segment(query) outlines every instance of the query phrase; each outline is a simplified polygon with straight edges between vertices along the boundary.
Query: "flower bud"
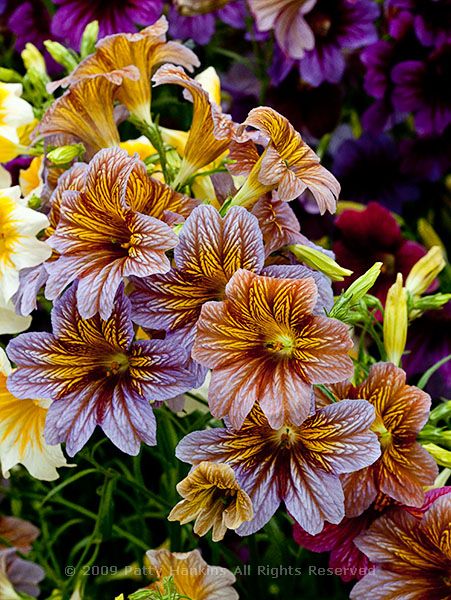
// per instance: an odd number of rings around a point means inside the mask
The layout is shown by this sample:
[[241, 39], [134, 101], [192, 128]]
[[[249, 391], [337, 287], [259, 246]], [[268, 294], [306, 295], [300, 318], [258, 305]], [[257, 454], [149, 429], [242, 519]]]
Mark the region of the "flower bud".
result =
[[396, 281], [390, 288], [387, 295], [383, 326], [384, 344], [387, 356], [387, 360], [398, 366], [405, 348], [407, 336], [408, 317], [407, 298], [407, 294], [403, 284], [403, 278], [401, 273], [398, 273]]
[[426, 255], [421, 258], [412, 268], [406, 280], [406, 289], [413, 295], [419, 295], [423, 294], [446, 265], [444, 258], [442, 249], [438, 246], [433, 246]]
[[370, 269], [351, 284], [340, 296], [335, 303], [329, 315], [331, 317], [340, 319], [342, 315], [344, 318], [353, 306], [354, 306], [364, 297], [374, 284], [380, 274], [383, 263], [381, 262], [376, 262]]
[[414, 297], [412, 301], [412, 307], [409, 316], [411, 320], [419, 316], [423, 313], [429, 310], [437, 310], [442, 308], [447, 302], [451, 300], [451, 293], [439, 293], [435, 294], [422, 297]]
[[27, 71], [32, 70], [37, 74], [44, 78], [48, 81], [46, 66], [44, 58], [40, 51], [31, 43], [27, 43], [24, 50], [22, 51], [21, 56], [25, 67]]
[[78, 63], [73, 53], [68, 49], [58, 42], [49, 40], [45, 40], [44, 43], [45, 47], [49, 53], [56, 62], [61, 65], [69, 72], [71, 72], [77, 67]]
[[80, 52], [82, 59], [94, 52], [96, 43], [98, 38], [99, 30], [99, 24], [97, 20], [89, 22], [85, 28], [82, 37], [80, 47]]
[[47, 154], [47, 158], [55, 165], [60, 166], [66, 165], [76, 158], [80, 157], [85, 151], [84, 145], [80, 143], [76, 144], [68, 145], [58, 147], [52, 150]]
[[2, 67], [0, 67], [0, 82], [9, 83], [22, 83], [23, 79], [21, 75], [14, 70]]
[[451, 451], [441, 447], [433, 443], [421, 444], [432, 456], [436, 461], [438, 465], [443, 466], [447, 468], [451, 468]]
[[335, 281], [342, 281], [344, 277], [352, 274], [353, 272], [340, 266], [335, 260], [321, 251], [302, 244], [288, 245], [288, 250], [293, 253], [296, 258], [308, 266], [320, 271]]

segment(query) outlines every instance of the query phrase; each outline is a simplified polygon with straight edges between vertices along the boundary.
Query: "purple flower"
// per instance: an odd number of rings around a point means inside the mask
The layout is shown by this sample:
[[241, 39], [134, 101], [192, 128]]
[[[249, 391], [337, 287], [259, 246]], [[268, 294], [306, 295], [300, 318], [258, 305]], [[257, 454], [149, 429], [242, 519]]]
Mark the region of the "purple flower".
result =
[[88, 23], [97, 19], [99, 23], [99, 37], [121, 32], [132, 32], [136, 30], [136, 25], [148, 26], [154, 23], [161, 15], [163, 6], [162, 0], [110, 0], [106, 2], [99, 0], [53, 0], [59, 7], [52, 21], [52, 34], [63, 39], [73, 47], [78, 49], [84, 29]]
[[402, 171], [407, 174], [413, 177], [432, 182], [440, 180], [446, 173], [449, 167], [449, 158], [451, 155], [451, 127], [448, 127], [442, 136], [428, 136], [402, 140], [400, 143], [400, 149], [402, 157]]
[[255, 517], [238, 528], [237, 533], [241, 535], [249, 535], [257, 531], [269, 521], [283, 500], [287, 509], [304, 529], [312, 534], [320, 532], [326, 520], [332, 523], [338, 523], [344, 518], [344, 496], [338, 474], [353, 472], [364, 466], [372, 464], [381, 454], [376, 436], [369, 429], [374, 419], [373, 409], [368, 402], [360, 400], [344, 400], [319, 410], [298, 426], [287, 424], [276, 430], [272, 429], [258, 404], [253, 409], [239, 430], [218, 428], [191, 433], [181, 440], [176, 450], [177, 458], [194, 465], [204, 461], [225, 463], [233, 468], [238, 482], [251, 498]]
[[26, 594], [32, 597], [37, 597], [40, 591], [38, 584], [44, 579], [45, 573], [41, 567], [29, 561], [24, 560], [17, 555], [15, 548], [0, 550], [0, 598], [19, 598], [18, 593]]
[[150, 402], [169, 399], [199, 384], [199, 370], [192, 362], [187, 352], [165, 340], [133, 341], [134, 331], [130, 317], [131, 307], [121, 285], [116, 295], [113, 313], [106, 321], [97, 316], [83, 321], [76, 307], [76, 285], [73, 285], [54, 306], [52, 313], [53, 334], [45, 332], [30, 332], [17, 337], [8, 345], [8, 355], [19, 367], [8, 379], [9, 391], [20, 398], [40, 398], [53, 400], [47, 415], [46, 426], [46, 441], [51, 444], [66, 442], [67, 453], [72, 456], [82, 448], [98, 424], [115, 445], [123, 451], [133, 455], [138, 454], [141, 441], [150, 445], [156, 444], [155, 420]]
[[377, 201], [391, 210], [399, 212], [403, 202], [417, 199], [419, 195], [419, 190], [416, 184], [400, 171], [400, 154], [397, 146], [391, 138], [384, 134], [377, 136], [365, 134], [360, 138], [347, 140], [342, 143], [335, 154], [332, 171], [341, 183], [342, 187], [341, 197], [347, 200], [360, 202]]
[[451, 93], [446, 83], [449, 79], [449, 67], [451, 63], [451, 46], [442, 46], [429, 55], [425, 60], [408, 60], [396, 65], [392, 72], [392, 79], [395, 85], [392, 98], [394, 107], [399, 110], [414, 113], [416, 131], [421, 135], [442, 134], [447, 126], [451, 124]]
[[437, 46], [451, 41], [450, 10], [450, 4], [449, 0], [386, 0], [385, 5], [389, 18], [399, 26], [402, 21], [408, 19], [412, 20], [417, 38], [425, 46]]
[[313, 49], [306, 51], [304, 56], [299, 62], [301, 77], [308, 83], [314, 86], [318, 86], [324, 81], [335, 83], [339, 82], [343, 75], [345, 67], [345, 57], [342, 50], [353, 50], [367, 46], [377, 40], [377, 33], [375, 22], [379, 15], [379, 8], [373, 0], [336, 0], [332, 2], [328, 0], [319, 0], [313, 9], [304, 17], [313, 32], [315, 37], [315, 45]]

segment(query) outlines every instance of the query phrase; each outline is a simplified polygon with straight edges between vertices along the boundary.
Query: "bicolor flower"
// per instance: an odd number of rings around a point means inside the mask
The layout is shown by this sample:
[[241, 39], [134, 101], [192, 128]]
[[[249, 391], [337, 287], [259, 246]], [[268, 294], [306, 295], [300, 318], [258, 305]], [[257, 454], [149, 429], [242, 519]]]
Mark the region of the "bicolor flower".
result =
[[39, 241], [36, 237], [38, 233], [48, 225], [48, 218], [41, 213], [28, 208], [20, 196], [20, 188], [17, 186], [0, 190], [0, 305], [5, 307], [19, 287], [19, 271], [24, 268], [39, 265], [51, 255], [51, 249], [46, 243]]
[[214, 161], [228, 149], [233, 129], [233, 124], [230, 116], [223, 113], [220, 108], [211, 98], [210, 94], [202, 87], [201, 83], [189, 77], [182, 68], [164, 64], [155, 74], [152, 79], [156, 85], [169, 84], [181, 85], [186, 91], [186, 97], [193, 101], [193, 116], [191, 125], [184, 149], [181, 167], [174, 183], [174, 187], [181, 186], [200, 169]]
[[146, 553], [146, 560], [157, 577], [157, 581], [149, 586], [149, 589], [163, 591], [163, 579], [172, 577], [175, 590], [179, 594], [192, 600], [238, 600], [238, 595], [232, 586], [236, 580], [232, 572], [223, 567], [215, 566], [209, 566], [202, 557], [198, 549], [185, 553], [173, 553], [166, 549], [150, 550]]
[[363, 598], [371, 598], [375, 600], [420, 600], [424, 598], [439, 600], [449, 598], [451, 593], [450, 572], [451, 557], [450, 538], [451, 504], [449, 495], [442, 495], [435, 500], [420, 521], [414, 516], [400, 509], [392, 511], [378, 519], [369, 529], [355, 540], [356, 545], [377, 567], [367, 574], [351, 591], [350, 598], [356, 600]]
[[237, 482], [232, 468], [228, 465], [205, 461], [200, 463], [190, 472], [188, 476], [177, 485], [177, 490], [183, 498], [172, 510], [168, 517], [168, 521], [180, 521], [181, 525], [195, 520], [193, 532], [202, 537], [212, 528], [212, 540], [217, 542], [223, 539], [227, 529], [235, 530], [246, 521], [252, 520], [253, 516], [252, 504], [247, 494], [241, 488]]
[[299, 425], [310, 414], [313, 384], [338, 382], [353, 372], [352, 361], [348, 355], [352, 342], [347, 326], [336, 320], [314, 314], [318, 290], [313, 278], [291, 279], [261, 276], [240, 268], [226, 286], [224, 302], [208, 302], [202, 307], [192, 354], [194, 359], [213, 371], [209, 391], [209, 403], [212, 414], [219, 418], [227, 416], [232, 426], [239, 428], [257, 400], [271, 426], [277, 429], [287, 422]]
[[22, 126], [30, 124], [34, 119], [32, 107], [28, 102], [21, 98], [22, 90], [22, 85], [15, 83], [6, 83], [0, 82], [0, 162], [5, 162], [13, 159], [21, 153], [20, 138], [18, 130]]
[[88, 157], [92, 157], [96, 152], [104, 148], [119, 146], [120, 140], [115, 120], [114, 102], [124, 78], [135, 80], [139, 79], [139, 72], [137, 68], [131, 65], [123, 69], [90, 76], [76, 82], [59, 98], [53, 103], [43, 116], [37, 131], [44, 138], [61, 134], [71, 141], [80, 141], [85, 145]]
[[19, 600], [24, 597], [38, 598], [40, 592], [39, 583], [45, 578], [45, 572], [41, 567], [34, 563], [23, 559], [19, 557], [14, 548], [0, 550], [0, 597], [9, 600]]
[[99, 312], [102, 318], [108, 318], [112, 311], [115, 293], [123, 278], [133, 275], [140, 277], [169, 271], [171, 265], [165, 253], [177, 245], [178, 237], [163, 220], [166, 211], [184, 211], [191, 200], [148, 176], [144, 164], [136, 158], [130, 158], [123, 149], [104, 149], [93, 158], [87, 170], [84, 191], [67, 191], [63, 193], [58, 224], [48, 243], [61, 255], [47, 265], [49, 276], [45, 293], [50, 300], [58, 297], [67, 285], [78, 278], [79, 282], [77, 295], [79, 310], [83, 318], [88, 318]]
[[50, 445], [45, 442], [44, 435], [44, 429], [47, 412], [50, 404], [49, 400], [33, 399], [18, 399], [7, 390], [7, 377], [11, 372], [11, 367], [4, 351], [0, 348], [0, 458], [3, 476], [8, 478], [10, 469], [21, 463], [30, 473], [35, 478], [48, 481], [56, 480], [59, 476], [56, 468], [68, 466], [60, 445]]
[[231, 149], [231, 158], [236, 160], [236, 164], [229, 167], [233, 174], [244, 174], [248, 176], [246, 181], [232, 200], [232, 203], [250, 207], [263, 195], [272, 190], [277, 189], [279, 198], [284, 201], [291, 201], [301, 195], [306, 189], [310, 190], [322, 214], [327, 210], [331, 213], [335, 212], [337, 199], [340, 192], [340, 185], [333, 175], [320, 164], [320, 159], [306, 143], [286, 118], [270, 107], [258, 107], [250, 111], [248, 117], [240, 127], [239, 132], [249, 126], [257, 129], [267, 144], [261, 156], [247, 133], [241, 136]]
[[126, 107], [132, 115], [149, 124], [152, 122], [150, 111], [151, 93], [150, 78], [156, 67], [164, 63], [171, 63], [182, 66], [191, 71], [200, 64], [196, 55], [188, 48], [176, 42], [165, 42], [168, 25], [164, 15], [155, 23], [137, 33], [120, 33], [103, 38], [97, 43], [95, 53], [89, 56], [72, 72], [70, 76], [51, 86], [52, 90], [59, 84], [68, 85], [85, 78], [102, 73], [107, 74], [117, 70], [125, 69], [130, 65], [134, 65], [139, 71], [139, 79], [123, 78], [116, 96], [118, 101]]
[[311, 534], [319, 533], [326, 522], [339, 523], [344, 516], [344, 498], [339, 474], [352, 472], [372, 463], [377, 459], [380, 453], [376, 436], [369, 429], [374, 419], [374, 409], [366, 402], [343, 401], [321, 409], [307, 419], [298, 427], [285, 422], [276, 431], [272, 427], [258, 404], [254, 407], [240, 430], [216, 428], [192, 433], [182, 439], [176, 450], [177, 458], [195, 465], [203, 461], [226, 463], [234, 470], [238, 483], [248, 493], [254, 508], [254, 519], [242, 525], [237, 531], [240, 535], [250, 535], [265, 525], [272, 517], [283, 500], [288, 511]]
[[[418, 434], [427, 421], [431, 403], [429, 395], [414, 386], [406, 385], [406, 376], [404, 371], [390, 363], [378, 363], [371, 368], [367, 380], [357, 387], [345, 382], [330, 388], [337, 399], [365, 399], [375, 407], [376, 419], [371, 429], [378, 434], [381, 447], [381, 458], [372, 465], [365, 469], [344, 477], [343, 482], [347, 504], [346, 513], [348, 517], [358, 516], [371, 505], [379, 492], [407, 506], [421, 507], [424, 500], [424, 487], [433, 484], [437, 473], [437, 466], [433, 458], [416, 440]], [[323, 395], [319, 402], [328, 402]]]
[[47, 415], [45, 433], [46, 441], [51, 444], [65, 442], [68, 454], [72, 456], [82, 448], [98, 424], [115, 445], [123, 451], [133, 455], [138, 454], [141, 441], [153, 446], [156, 442], [155, 421], [150, 402], [169, 399], [199, 384], [197, 369], [191, 365], [188, 353], [167, 341], [154, 339], [133, 342], [134, 332], [130, 317], [131, 306], [121, 287], [115, 296], [113, 312], [108, 320], [103, 320], [98, 316], [83, 321], [76, 307], [76, 283], [54, 305], [52, 314], [53, 334], [45, 332], [21, 334], [8, 344], [8, 354], [18, 367], [8, 378], [8, 387], [11, 393], [21, 398], [35, 397], [53, 400]]

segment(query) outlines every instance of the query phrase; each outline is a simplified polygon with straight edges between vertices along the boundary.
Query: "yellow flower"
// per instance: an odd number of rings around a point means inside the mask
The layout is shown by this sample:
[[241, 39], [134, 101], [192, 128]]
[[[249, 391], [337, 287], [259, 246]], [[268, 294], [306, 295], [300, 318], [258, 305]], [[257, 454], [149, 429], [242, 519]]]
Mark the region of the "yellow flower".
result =
[[44, 182], [42, 177], [43, 165], [43, 161], [42, 156], [33, 158], [33, 159], [27, 169], [21, 169], [19, 175], [19, 184], [23, 198], [29, 198], [33, 193], [39, 196], [42, 190]]
[[0, 335], [18, 333], [27, 330], [31, 323], [31, 317], [18, 315], [16, 312], [12, 300], [3, 305], [0, 304]]
[[0, 305], [4, 306], [12, 297], [19, 287], [19, 270], [28, 267], [32, 267], [40, 264], [49, 258], [51, 254], [51, 249], [47, 244], [36, 239], [36, 235], [49, 224], [47, 216], [26, 207], [20, 197], [20, 190], [19, 186], [0, 190]]
[[150, 156], [157, 153], [157, 150], [153, 146], [149, 140], [144, 136], [140, 136], [139, 138], [127, 140], [120, 143], [120, 147], [125, 150], [132, 157], [137, 153], [142, 161], [143, 161]]
[[18, 399], [9, 392], [6, 385], [7, 377], [11, 371], [11, 366], [4, 351], [0, 348], [0, 458], [3, 476], [8, 478], [10, 469], [18, 464], [23, 464], [34, 478], [50, 481], [58, 478], [57, 467], [68, 466], [60, 445], [51, 446], [46, 443], [44, 437], [44, 426], [49, 402], [44, 400]]
[[421, 258], [412, 268], [407, 277], [405, 286], [408, 292], [415, 296], [420, 296], [427, 290], [434, 280], [446, 265], [442, 248], [436, 245], [431, 248], [426, 255]]
[[212, 527], [213, 531], [212, 539], [216, 542], [223, 539], [227, 529], [236, 529], [244, 522], [253, 519], [253, 512], [252, 503], [249, 497], [240, 487], [230, 466], [206, 461], [200, 463], [188, 476], [177, 485], [177, 491], [185, 498], [175, 506], [168, 517], [170, 521], [178, 520], [182, 524], [195, 520], [194, 531], [198, 536], [204, 536]]
[[33, 122], [34, 118], [33, 111], [31, 105], [20, 97], [22, 93], [22, 85], [15, 83], [6, 83], [0, 82], [0, 162], [6, 162], [18, 156], [23, 150], [18, 130], [21, 127]]
[[406, 290], [403, 286], [403, 278], [401, 273], [398, 273], [396, 281], [390, 288], [387, 295], [383, 325], [384, 343], [387, 356], [387, 360], [398, 366], [405, 348], [407, 336], [408, 319], [407, 296]]

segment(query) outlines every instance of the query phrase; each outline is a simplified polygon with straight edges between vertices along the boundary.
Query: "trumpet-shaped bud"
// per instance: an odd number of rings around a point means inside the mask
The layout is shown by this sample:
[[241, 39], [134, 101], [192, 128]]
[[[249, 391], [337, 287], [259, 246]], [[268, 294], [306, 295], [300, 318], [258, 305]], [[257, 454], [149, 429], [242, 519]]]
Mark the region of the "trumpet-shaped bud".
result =
[[96, 20], [89, 22], [85, 28], [82, 36], [80, 48], [80, 52], [82, 59], [89, 55], [95, 52], [95, 46], [98, 38], [99, 30], [99, 22]]
[[335, 303], [329, 315], [331, 317], [341, 320], [345, 320], [351, 308], [357, 305], [357, 304], [367, 293], [372, 287], [380, 274], [383, 263], [381, 262], [376, 262], [370, 269], [351, 284], [348, 289], [341, 294]]
[[85, 151], [84, 145], [80, 143], [77, 144], [61, 146], [52, 150], [47, 154], [47, 158], [55, 165], [59, 166], [63, 166], [69, 164], [73, 160], [83, 155]]
[[334, 259], [319, 250], [310, 247], [302, 244], [296, 244], [288, 246], [288, 249], [293, 253], [296, 258], [308, 266], [320, 271], [335, 281], [343, 281], [344, 277], [352, 274], [353, 272], [340, 266]]
[[48, 80], [46, 66], [44, 58], [41, 52], [31, 43], [27, 43], [24, 50], [22, 51], [21, 56], [25, 67], [27, 71], [33, 70], [40, 75], [44, 77]]
[[422, 444], [425, 449], [431, 454], [436, 461], [438, 465], [443, 466], [447, 468], [451, 468], [451, 451], [441, 447], [433, 443], [429, 443], [425, 444]]
[[433, 246], [426, 255], [421, 258], [412, 268], [406, 280], [406, 288], [413, 296], [418, 296], [424, 293], [430, 286], [439, 273], [441, 272], [446, 265], [442, 248], [439, 246]]
[[44, 41], [44, 45], [47, 50], [52, 57], [57, 63], [61, 65], [69, 72], [73, 71], [77, 67], [78, 63], [73, 53], [68, 49], [58, 42], [50, 40]]
[[387, 360], [398, 366], [404, 351], [407, 337], [408, 316], [407, 299], [407, 294], [403, 284], [403, 278], [401, 273], [398, 273], [396, 281], [389, 289], [387, 296], [383, 326], [384, 344], [387, 356]]

